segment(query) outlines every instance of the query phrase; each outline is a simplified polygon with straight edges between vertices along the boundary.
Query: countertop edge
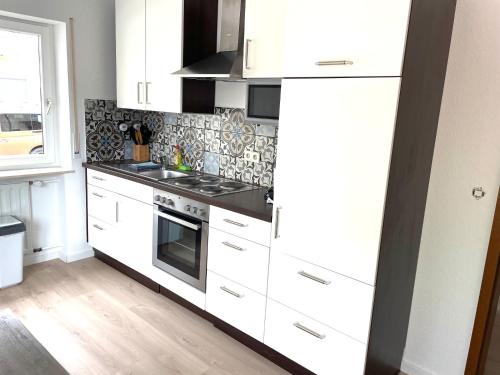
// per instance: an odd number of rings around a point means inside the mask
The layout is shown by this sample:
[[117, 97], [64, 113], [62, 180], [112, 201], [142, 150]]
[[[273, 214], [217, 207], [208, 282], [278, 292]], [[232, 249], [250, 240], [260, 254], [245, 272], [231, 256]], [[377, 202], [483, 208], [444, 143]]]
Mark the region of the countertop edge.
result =
[[[146, 178], [142, 178], [126, 172], [123, 172], [100, 165], [83, 161], [82, 166], [83, 168], [90, 169], [105, 173], [149, 186], [169, 192], [173, 194], [177, 194], [200, 201], [200, 202], [204, 203], [241, 214], [270, 223], [272, 222], [272, 205], [268, 205], [264, 210], [254, 210], [235, 204], [224, 199], [225, 198], [229, 197], [229, 195], [225, 195], [216, 197], [211, 197], [200, 195], [195, 193], [177, 189]], [[234, 198], [235, 195], [242, 196], [249, 195], [249, 193], [255, 194], [257, 192], [262, 192], [262, 200], [264, 203], [264, 193], [267, 188], [263, 188], [255, 190], [231, 194]]]

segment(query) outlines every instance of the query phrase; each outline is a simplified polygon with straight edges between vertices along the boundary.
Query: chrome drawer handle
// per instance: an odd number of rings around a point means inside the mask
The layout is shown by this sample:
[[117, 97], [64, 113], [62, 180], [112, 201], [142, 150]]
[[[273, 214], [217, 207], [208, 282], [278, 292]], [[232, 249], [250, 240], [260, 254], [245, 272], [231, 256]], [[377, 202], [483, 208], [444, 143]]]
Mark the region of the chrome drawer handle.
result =
[[334, 66], [349, 65], [353, 65], [354, 63], [353, 61], [345, 60], [326, 60], [324, 61], [319, 61], [315, 63], [316, 65], [321, 66]]
[[229, 219], [224, 219], [223, 221], [230, 224], [240, 227], [248, 227], [248, 225], [247, 224], [243, 224]]
[[149, 89], [152, 84], [151, 82], [146, 82], [146, 104], [151, 104], [149, 96], [150, 96]]
[[92, 176], [93, 179], [100, 181], [105, 181], [105, 179], [95, 176]]
[[243, 298], [244, 296], [244, 295], [233, 291], [224, 286], [221, 286], [220, 289], [227, 293], [232, 295], [238, 298]]
[[249, 64], [249, 60], [250, 44], [250, 43], [254, 41], [250, 39], [246, 39], [245, 44], [246, 53], [245, 56], [245, 69], [250, 71], [251, 67]]
[[101, 231], [102, 231], [104, 230], [105, 229], [96, 224], [94, 224], [93, 227]]
[[243, 251], [247, 250], [243, 248], [236, 245], [234, 245], [228, 242], [222, 242], [222, 244], [233, 249], [240, 251]]
[[317, 282], [323, 284], [323, 285], [327, 285], [331, 284], [331, 281], [328, 281], [315, 276], [308, 273], [304, 271], [299, 271], [298, 274], [302, 276]]
[[276, 239], [280, 238], [280, 234], [279, 230], [280, 226], [280, 217], [282, 208], [280, 207], [279, 206], [276, 210], [275, 223], [275, 239]]
[[140, 104], [144, 104], [142, 99], [143, 89], [143, 82], [138, 82], [137, 85], [137, 103]]
[[315, 332], [315, 331], [308, 328], [298, 322], [295, 322], [293, 325], [297, 328], [317, 338], [322, 340], [326, 338], [326, 335]]
[[91, 194], [99, 198], [104, 198], [104, 196], [94, 192], [94, 193]]

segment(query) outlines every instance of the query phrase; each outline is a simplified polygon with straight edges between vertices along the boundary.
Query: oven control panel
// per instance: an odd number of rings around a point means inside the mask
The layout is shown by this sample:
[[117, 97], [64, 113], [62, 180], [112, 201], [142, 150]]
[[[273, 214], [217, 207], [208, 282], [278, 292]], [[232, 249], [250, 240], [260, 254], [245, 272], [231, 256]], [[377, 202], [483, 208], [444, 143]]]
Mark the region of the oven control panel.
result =
[[189, 216], [200, 219], [204, 221], [208, 221], [209, 217], [209, 205], [189, 198], [187, 198], [163, 191], [159, 190], [154, 190], [154, 204], [161, 206], [166, 208], [183, 214]]

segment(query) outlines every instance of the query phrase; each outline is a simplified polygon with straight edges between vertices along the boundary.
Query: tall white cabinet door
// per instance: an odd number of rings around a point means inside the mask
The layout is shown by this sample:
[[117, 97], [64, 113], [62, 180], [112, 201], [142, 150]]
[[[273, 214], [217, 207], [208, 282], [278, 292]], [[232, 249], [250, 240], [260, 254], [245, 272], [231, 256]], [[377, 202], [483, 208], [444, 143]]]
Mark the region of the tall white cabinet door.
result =
[[355, 78], [351, 79], [299, 79], [283, 81], [277, 164], [275, 176], [274, 232], [272, 250], [281, 252], [369, 284], [374, 285], [377, 265], [379, 244], [400, 83], [400, 78]]
[[283, 48], [284, 28], [286, 9], [288, 1], [284, 0], [247, 0], [245, 11], [245, 38], [243, 76], [246, 78], [273, 78], [282, 77]]
[[401, 74], [411, 0], [348, 0], [312, 0], [307, 2], [299, 1], [288, 1], [288, 12], [285, 32], [284, 77], [369, 76], [400, 76]]
[[181, 113], [181, 90], [182, 78], [170, 74], [182, 68], [183, 21], [183, 0], [146, 0], [146, 81], [145, 85], [146, 110]]
[[134, 109], [145, 109], [145, 39], [146, 35], [145, 20], [145, 0], [116, 0], [115, 4], [116, 14], [116, 54], [117, 76], [117, 97], [118, 107]]

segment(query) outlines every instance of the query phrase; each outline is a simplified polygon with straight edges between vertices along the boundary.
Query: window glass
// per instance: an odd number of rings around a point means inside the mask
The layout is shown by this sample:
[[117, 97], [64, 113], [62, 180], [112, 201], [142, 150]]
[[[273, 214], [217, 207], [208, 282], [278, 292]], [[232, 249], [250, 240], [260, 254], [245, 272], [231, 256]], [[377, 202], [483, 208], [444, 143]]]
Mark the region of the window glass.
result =
[[43, 104], [43, 93], [41, 36], [37, 34], [14, 31], [0, 28], [0, 158], [40, 154], [44, 153], [44, 128], [42, 112]]

